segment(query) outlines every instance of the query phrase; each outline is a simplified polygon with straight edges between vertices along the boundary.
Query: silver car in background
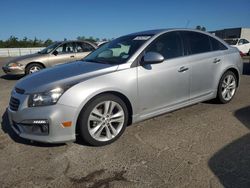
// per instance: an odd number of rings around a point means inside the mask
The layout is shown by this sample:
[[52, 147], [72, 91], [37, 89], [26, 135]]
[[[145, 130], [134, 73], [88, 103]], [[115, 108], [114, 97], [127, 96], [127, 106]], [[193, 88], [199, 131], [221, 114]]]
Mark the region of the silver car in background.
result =
[[42, 69], [56, 65], [70, 62], [82, 59], [97, 48], [97, 46], [87, 41], [64, 41], [60, 42], [56, 42], [39, 52], [35, 54], [26, 55], [18, 57], [12, 59], [8, 62], [2, 67], [3, 71], [7, 74], [14, 75], [19, 75], [30, 74], [41, 70]]
[[226, 103], [232, 100], [239, 85], [240, 75], [242, 71], [242, 61], [238, 50], [216, 37], [208, 33], [195, 30], [181, 29], [169, 29], [165, 30], [157, 30], [135, 33], [118, 38], [102, 46], [87, 56], [84, 60], [59, 66], [36, 73], [24, 78], [18, 82], [12, 92], [8, 112], [11, 125], [16, 132], [23, 138], [37, 141], [55, 143], [75, 140], [77, 135], [92, 145], [98, 146], [108, 144], [119, 138], [128, 124], [140, 121], [193, 104], [216, 98], [219, 103]]

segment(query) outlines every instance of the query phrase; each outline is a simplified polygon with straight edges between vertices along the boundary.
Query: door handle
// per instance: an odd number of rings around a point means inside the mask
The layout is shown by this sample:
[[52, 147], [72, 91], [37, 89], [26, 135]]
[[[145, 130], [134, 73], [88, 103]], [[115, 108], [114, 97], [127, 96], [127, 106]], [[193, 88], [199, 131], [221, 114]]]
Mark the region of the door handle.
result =
[[190, 69], [188, 68], [183, 66], [179, 68], [178, 72], [184, 72]]
[[215, 62], [215, 64], [220, 62], [222, 60], [220, 59], [215, 58], [213, 62], [214, 64]]
[[74, 58], [76, 56], [72, 55], [71, 54], [70, 58]]

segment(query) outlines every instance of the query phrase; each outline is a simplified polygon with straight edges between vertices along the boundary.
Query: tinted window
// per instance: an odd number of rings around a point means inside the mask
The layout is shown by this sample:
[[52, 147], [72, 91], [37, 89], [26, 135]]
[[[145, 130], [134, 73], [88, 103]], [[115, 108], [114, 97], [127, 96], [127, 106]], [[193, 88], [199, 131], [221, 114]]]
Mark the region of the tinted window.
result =
[[210, 45], [209, 36], [201, 33], [195, 32], [183, 32], [183, 38], [184, 38], [186, 42], [189, 47], [189, 54], [194, 54], [203, 53], [211, 51]]
[[87, 43], [82, 43], [82, 46], [83, 50], [87, 52], [93, 51], [96, 49], [94, 47]]
[[61, 45], [55, 50], [60, 54], [69, 53], [73, 53], [74, 51], [73, 43], [65, 43]]
[[87, 43], [78, 42], [77, 44], [76, 42], [76, 52], [89, 52], [95, 50], [95, 48], [89, 44]]
[[243, 44], [248, 44], [250, 42], [245, 39], [243, 39]]
[[178, 32], [171, 32], [160, 36], [152, 42], [148, 48], [147, 47], [146, 52], [157, 52], [164, 56], [165, 59], [175, 58], [176, 57], [183, 56], [183, 51], [182, 42]]
[[213, 52], [214, 51], [222, 50], [226, 50], [227, 48], [220, 42], [214, 38], [213, 37], [209, 37], [211, 44]]

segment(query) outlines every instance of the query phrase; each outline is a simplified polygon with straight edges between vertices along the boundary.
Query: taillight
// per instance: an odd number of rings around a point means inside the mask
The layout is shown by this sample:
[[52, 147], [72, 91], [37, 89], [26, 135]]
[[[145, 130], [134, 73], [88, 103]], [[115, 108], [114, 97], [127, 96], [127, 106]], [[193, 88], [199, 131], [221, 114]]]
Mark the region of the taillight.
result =
[[242, 53], [244, 52], [239, 51], [241, 57], [245, 56], [247, 54]]

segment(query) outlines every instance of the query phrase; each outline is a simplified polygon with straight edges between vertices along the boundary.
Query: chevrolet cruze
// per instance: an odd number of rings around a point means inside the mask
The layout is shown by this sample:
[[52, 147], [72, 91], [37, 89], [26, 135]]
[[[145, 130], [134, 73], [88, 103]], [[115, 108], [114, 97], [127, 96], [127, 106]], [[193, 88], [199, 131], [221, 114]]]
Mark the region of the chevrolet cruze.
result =
[[171, 111], [190, 105], [215, 98], [221, 103], [227, 103], [232, 100], [239, 85], [240, 74], [242, 73], [242, 61], [238, 50], [211, 34], [197, 30], [181, 29], [169, 29], [165, 30], [157, 30], [135, 33], [118, 38], [102, 46], [90, 54], [85, 59], [69, 64], [65, 64], [30, 75], [22, 79], [17, 83], [12, 92], [8, 109], [8, 113], [11, 126], [20, 137], [36, 141], [55, 143], [71, 141], [75, 140], [77, 135], [92, 145], [98, 146], [111, 143], [120, 137], [128, 124], [140, 121]]

